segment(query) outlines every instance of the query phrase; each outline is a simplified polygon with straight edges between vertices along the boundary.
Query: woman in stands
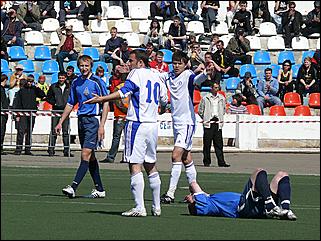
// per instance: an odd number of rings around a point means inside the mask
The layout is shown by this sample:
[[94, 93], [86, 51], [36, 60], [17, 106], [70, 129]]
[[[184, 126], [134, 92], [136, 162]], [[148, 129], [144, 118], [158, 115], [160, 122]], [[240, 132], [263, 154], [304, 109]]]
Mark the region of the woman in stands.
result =
[[293, 85], [292, 78], [293, 74], [292, 69], [291, 70], [292, 65], [290, 60], [285, 60], [282, 64], [282, 69], [280, 69], [278, 74], [279, 90], [278, 95], [281, 101], [283, 101], [285, 93], [289, 92], [293, 92]]
[[144, 39], [144, 44], [146, 47], [147, 43], [152, 42], [158, 49], [163, 48], [163, 32], [159, 22], [157, 18], [153, 19], [150, 25], [150, 27]]

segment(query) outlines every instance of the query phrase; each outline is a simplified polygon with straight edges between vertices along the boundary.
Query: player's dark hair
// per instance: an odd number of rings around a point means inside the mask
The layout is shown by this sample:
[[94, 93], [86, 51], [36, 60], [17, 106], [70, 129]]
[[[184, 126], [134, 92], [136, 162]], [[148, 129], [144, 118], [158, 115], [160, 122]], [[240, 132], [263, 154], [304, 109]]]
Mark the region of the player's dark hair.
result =
[[135, 54], [135, 56], [138, 62], [139, 61], [141, 61], [139, 60], [143, 61], [146, 67], [149, 67], [149, 58], [146, 52], [146, 51], [140, 49], [136, 49], [132, 51], [131, 50], [130, 54]]
[[187, 54], [182, 51], [178, 50], [179, 51], [175, 51], [173, 54], [172, 58], [172, 62], [177, 61], [179, 62], [182, 61], [186, 64], [188, 63], [189, 59], [187, 55]]
[[92, 69], [93, 65], [93, 59], [88, 55], [82, 55], [78, 58], [77, 63], [77, 65], [79, 69], [80, 61], [89, 61]]
[[195, 201], [194, 203], [189, 203], [188, 205], [188, 209], [190, 214], [196, 216], [197, 214], [195, 205]]

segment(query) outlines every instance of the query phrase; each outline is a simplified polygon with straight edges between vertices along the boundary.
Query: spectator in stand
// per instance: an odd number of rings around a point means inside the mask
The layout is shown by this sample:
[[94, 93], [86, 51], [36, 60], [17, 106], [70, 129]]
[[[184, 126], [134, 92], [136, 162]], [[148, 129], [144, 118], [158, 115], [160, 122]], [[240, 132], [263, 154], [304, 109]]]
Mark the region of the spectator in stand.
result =
[[123, 39], [123, 40], [121, 43], [120, 47], [115, 49], [111, 56], [113, 60], [112, 61], [113, 65], [113, 69], [114, 71], [117, 65], [126, 66], [126, 64], [129, 59], [129, 55], [131, 51], [132, 50], [128, 47], [128, 43], [127, 40]]
[[201, 49], [200, 44], [196, 43], [195, 42], [192, 46], [191, 54], [190, 59], [190, 69], [196, 74], [198, 74], [204, 70], [205, 68], [204, 54], [203, 54]]
[[[107, 79], [105, 75], [105, 71], [103, 67], [102, 66], [98, 66], [96, 70], [95, 75], [101, 78], [105, 84], [108, 89], [109, 86], [109, 82], [108, 84]], [[109, 90], [107, 93], [109, 94]]]
[[8, 95], [9, 97], [9, 106], [12, 107], [16, 92], [18, 92], [20, 88], [20, 81], [23, 79], [27, 80], [27, 76], [23, 73], [24, 67], [23, 65], [19, 64], [18, 63], [15, 67], [15, 72], [11, 75], [10, 80]]
[[146, 44], [150, 42], [151, 42], [155, 45], [156, 45], [158, 49], [164, 48], [163, 47], [163, 31], [158, 20], [159, 19], [153, 18], [148, 31], [144, 38], [144, 46], [148, 45]]
[[15, 9], [11, 7], [8, 12], [8, 16], [5, 18], [5, 22], [4, 23], [3, 28], [1, 31], [1, 35], [6, 43], [10, 46], [20, 46], [24, 48], [24, 40], [21, 36], [21, 32], [23, 27], [22, 23], [17, 19], [17, 13]]
[[[68, 57], [70, 62], [72, 60], [77, 60], [79, 54], [82, 49], [82, 46], [80, 40], [73, 35], [73, 27], [74, 26], [71, 25], [64, 27], [59, 27], [56, 31], [60, 40], [60, 42], [56, 50], [57, 61], [59, 65], [59, 70], [60, 72], [64, 71], [64, 69], [63, 62], [66, 57]], [[65, 33], [62, 32], [65, 30]]]
[[78, 77], [77, 76], [74, 72], [74, 67], [72, 66], [67, 66], [66, 71], [66, 80], [67, 84], [71, 84], [74, 79]]
[[305, 27], [302, 31], [303, 36], [307, 37], [312, 34], [315, 33], [319, 33], [320, 35], [320, 1], [315, 1], [314, 4], [314, 9], [308, 13], [305, 23]]
[[39, 6], [40, 10], [40, 20], [42, 23], [44, 19], [49, 18], [56, 18], [57, 16], [57, 12], [55, 10], [54, 5], [55, 1], [37, 1], [37, 5]]
[[190, 21], [195, 21], [199, 20], [199, 15], [196, 14], [196, 13], [198, 9], [198, 1], [177, 1], [178, 16], [180, 17], [182, 23], [183, 21], [184, 23], [184, 18], [187, 18], [189, 22]]
[[4, 36], [1, 36], [0, 51], [0, 58], [3, 59], [7, 60], [7, 62], [9, 57], [8, 55], [7, 48], [7, 44], [4, 38], [2, 37]]
[[183, 22], [181, 22], [180, 18], [177, 16], [176, 15], [173, 19], [173, 24], [172, 22], [169, 28], [168, 37], [168, 38], [165, 44], [165, 47], [168, 49], [173, 49], [175, 48], [175, 44], [179, 44], [182, 51], [186, 52], [187, 50], [187, 41], [186, 28]]
[[[9, 99], [6, 93], [5, 89], [6, 83], [7, 85], [8, 76], [4, 74], [1, 74], [1, 111], [7, 111], [5, 110], [9, 108]], [[4, 136], [5, 138], [7, 119], [8, 121], [8, 115], [6, 114], [1, 114], [1, 148], [1, 155], [5, 155], [6, 154], [3, 150]]]
[[283, 14], [289, 10], [289, 2], [291, 1], [275, 1], [274, 14], [272, 14], [273, 22], [276, 26], [278, 35], [279, 34], [282, 34], [282, 20]]
[[128, 1], [109, 1], [109, 6], [120, 6], [123, 10], [124, 17], [128, 18], [129, 16], [128, 5]]
[[173, 1], [154, 1], [150, 3], [150, 19], [154, 19], [155, 17], [156, 16], [162, 16], [164, 21], [169, 20], [173, 18], [177, 12], [175, 6], [175, 2]]
[[244, 76], [244, 78], [238, 85], [235, 93], [241, 95], [242, 99], [242, 101], [245, 101], [247, 105], [253, 104], [257, 105], [258, 104], [256, 98], [257, 100], [258, 94], [256, 88], [252, 81], [252, 77], [251, 72], [246, 72]]
[[155, 60], [151, 62], [150, 61], [150, 66], [151, 68], [156, 69], [161, 73], [165, 72], [169, 72], [169, 68], [167, 63], [163, 62], [164, 54], [162, 51], [157, 51]]
[[18, 9], [17, 12], [17, 17], [21, 23], [22, 23], [25, 28], [31, 28], [32, 30], [41, 31], [42, 29], [42, 27], [40, 21], [40, 9], [36, 2], [37, 1], [26, 1], [26, 3], [21, 4]]
[[[58, 72], [58, 82], [51, 85], [48, 92], [47, 96], [46, 101], [52, 105], [54, 113], [62, 114], [63, 111], [67, 103], [68, 98], [70, 91], [70, 84], [67, 83], [66, 78], [67, 77], [65, 72]], [[61, 117], [52, 116], [51, 121], [51, 130], [49, 138], [49, 142], [48, 151], [49, 156], [55, 156], [55, 147], [57, 136], [57, 134], [54, 129], [58, 123]], [[69, 118], [66, 118], [62, 125], [63, 140], [64, 148], [63, 152], [65, 157], [73, 157], [74, 155], [70, 152], [69, 133]]]
[[191, 32], [188, 37], [187, 47], [188, 49], [188, 53], [187, 51], [188, 56], [191, 56], [194, 44], [199, 44], [196, 39], [196, 35], [192, 32]]
[[238, 60], [241, 61], [242, 64], [251, 64], [252, 62], [252, 56], [249, 54], [247, 53], [251, 51], [250, 42], [247, 38], [244, 37], [244, 29], [241, 28], [240, 27], [234, 37], [231, 38], [228, 44], [226, 49], [227, 49], [232, 52], [232, 53], [234, 56], [234, 61]]
[[285, 93], [289, 92], [293, 92], [293, 84], [292, 79], [293, 74], [292, 69], [291, 70], [292, 65], [290, 60], [285, 60], [282, 64], [282, 69], [280, 69], [278, 74], [279, 90], [278, 95], [281, 101], [283, 101]]
[[6, 1], [2, 1], [0, 2], [1, 4], [1, 22], [3, 25], [7, 16], [5, 15], [7, 15], [7, 11], [8, 7], [7, 6]]
[[223, 75], [228, 75], [231, 77], [237, 77], [239, 74], [239, 70], [234, 67], [234, 57], [231, 51], [228, 50], [224, 48], [224, 43], [222, 40], [218, 40], [217, 43], [216, 48], [217, 46], [217, 50], [213, 55], [213, 59], [216, 64], [215, 67], [217, 72], [216, 73], [215, 81], [220, 82], [222, 79]]
[[317, 80], [317, 71], [313, 66], [311, 57], [306, 57], [303, 64], [302, 65], [299, 69], [297, 77], [296, 90], [296, 92], [300, 94], [301, 100], [302, 105], [303, 103], [303, 96], [307, 94], [308, 93], [315, 93], [320, 92], [320, 89], [319, 84]]
[[116, 27], [112, 27], [110, 31], [111, 37], [106, 42], [105, 46], [104, 53], [100, 58], [100, 60], [105, 62], [108, 63], [112, 62], [112, 58], [111, 56], [114, 51], [122, 45], [120, 44], [124, 41], [121, 37], [117, 36], [117, 29]]
[[70, 1], [59, 1], [60, 10], [59, 11], [59, 16], [58, 18], [60, 26], [65, 26], [66, 18], [67, 15], [71, 15], [75, 14], [77, 19], [82, 20], [83, 20], [83, 16], [82, 15], [85, 8], [85, 4], [84, 1], [81, 1], [81, 3], [79, 7], [76, 6], [76, 1], [72, 0]]
[[85, 30], [85, 31], [89, 31], [89, 16], [91, 15], [95, 15], [97, 20], [100, 21], [102, 21], [102, 12], [101, 1], [84, 1], [85, 5], [85, 7], [83, 13], [83, 23]]
[[[202, 87], [211, 87], [215, 81], [215, 80], [216, 72], [215, 68], [211, 69], [210, 68], [207, 72], [207, 80], [202, 83], [201, 86]], [[205, 60], [204, 69], [209, 65], [212, 64], [214, 64], [214, 66], [218, 66], [217, 65], [213, 60], [213, 54], [210, 52], [206, 52], [204, 56], [204, 62]], [[216, 81], [217, 82], [219, 83], [219, 81]]]
[[215, 53], [217, 49], [216, 45], [218, 40], [219, 40], [219, 35], [217, 34], [212, 34], [211, 39], [210, 45], [208, 49], [208, 52]]
[[317, 81], [320, 86], [320, 49], [317, 49], [314, 54], [312, 60], [311, 58], [312, 64], [317, 71]]
[[240, 1], [239, 4], [240, 9], [236, 12], [232, 21], [232, 26], [233, 24], [235, 32], [236, 34], [239, 28], [243, 28], [245, 33], [245, 35], [250, 35], [252, 34], [251, 19], [251, 14], [248, 10], [247, 12], [247, 1]]
[[229, 6], [227, 7], [226, 20], [229, 30], [231, 30], [231, 32], [233, 32], [232, 27], [232, 21], [235, 14], [237, 10], [239, 5], [239, 1], [229, 1]]
[[[26, 82], [22, 88], [17, 92], [14, 102], [14, 109], [30, 111], [37, 111], [37, 104], [36, 97], [40, 98], [43, 100], [46, 96], [44, 92], [39, 88], [34, 85], [34, 75], [29, 75]], [[35, 116], [30, 116], [17, 116], [16, 121], [18, 124], [17, 136], [16, 141], [16, 149], [14, 153], [16, 155], [21, 155], [23, 144], [23, 140], [25, 136], [25, 155], [33, 155], [31, 152], [31, 145], [32, 133], [35, 122]]]
[[268, 1], [252, 1], [252, 7], [253, 23], [253, 27], [259, 28], [261, 22], [270, 22], [271, 20], [271, 15], [269, 11]]
[[289, 10], [283, 14], [282, 21], [282, 26], [284, 37], [283, 35], [285, 42], [285, 47], [290, 49], [291, 45], [292, 37], [295, 36], [295, 37], [299, 37], [301, 31], [301, 27], [303, 19], [301, 13], [295, 10], [296, 5], [295, 2], [290, 2], [289, 5]]
[[257, 88], [258, 94], [257, 101], [261, 111], [261, 114], [264, 115], [264, 108], [268, 102], [271, 106], [276, 105], [282, 105], [282, 101], [277, 96], [279, 88], [279, 85], [278, 80], [272, 77], [272, 69], [270, 68], [266, 68], [265, 71], [265, 77], [263, 80], [259, 80]]
[[150, 43], [147, 43], [146, 48], [146, 54], [148, 55], [149, 61], [150, 62], [155, 60], [156, 56], [156, 52], [154, 50], [154, 46], [152, 42], [148, 42]]
[[[46, 83], [46, 76], [44, 75], [40, 75], [38, 79], [38, 83], [35, 85], [39, 88], [45, 93], [46, 96], [47, 94], [49, 89], [49, 85], [50, 84]], [[41, 98], [37, 98], [36, 100], [38, 105], [38, 109], [41, 110], [43, 110], [43, 107], [44, 101], [41, 100]]]
[[212, 25], [215, 24], [215, 25], [219, 24], [219, 21], [216, 20], [218, 14], [218, 10], [220, 7], [219, 1], [202, 1], [201, 4], [201, 15], [203, 19], [204, 29], [205, 33], [210, 33]]

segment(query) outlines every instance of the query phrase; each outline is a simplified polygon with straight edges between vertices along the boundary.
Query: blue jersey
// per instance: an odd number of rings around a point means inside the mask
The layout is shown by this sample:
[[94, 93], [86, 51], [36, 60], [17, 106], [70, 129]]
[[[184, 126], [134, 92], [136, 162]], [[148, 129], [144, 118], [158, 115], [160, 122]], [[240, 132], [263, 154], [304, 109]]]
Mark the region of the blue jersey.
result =
[[77, 115], [82, 115], [95, 116], [100, 115], [102, 109], [102, 105], [98, 103], [94, 104], [83, 104], [83, 102], [94, 97], [93, 94], [96, 94], [100, 96], [104, 96], [107, 95], [107, 90], [106, 85], [101, 78], [95, 75], [91, 75], [89, 79], [82, 79], [82, 76], [80, 76], [72, 82], [71, 89], [67, 104], [73, 106], [79, 103]]
[[228, 192], [220, 192], [222, 193], [217, 193], [209, 195], [204, 193], [202, 193], [194, 194], [195, 206], [197, 215], [217, 216], [226, 217], [230, 217], [235, 218], [239, 217], [238, 212], [238, 206], [240, 199], [241, 195], [240, 193]]

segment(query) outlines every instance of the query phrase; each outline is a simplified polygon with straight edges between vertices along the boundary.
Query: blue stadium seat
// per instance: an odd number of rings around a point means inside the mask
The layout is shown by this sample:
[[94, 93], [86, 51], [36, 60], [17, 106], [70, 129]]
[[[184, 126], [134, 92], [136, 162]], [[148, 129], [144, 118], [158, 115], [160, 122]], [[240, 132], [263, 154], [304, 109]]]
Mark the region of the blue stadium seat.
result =
[[304, 63], [304, 59], [307, 57], [311, 57], [312, 58], [315, 52], [316, 51], [310, 50], [306, 51], [304, 51], [302, 55], [302, 65]]
[[240, 69], [240, 77], [243, 78], [245, 73], [249, 71], [250, 73], [251, 71], [252, 78], [253, 78], [257, 77], [257, 73], [254, 65], [250, 64], [245, 64], [241, 66]]
[[77, 75], [81, 74], [80, 73], [80, 71], [77, 65], [77, 61], [75, 60], [71, 61], [69, 61], [67, 65], [67, 68], [69, 66], [73, 66], [74, 68], [74, 73]]
[[4, 73], [11, 72], [11, 69], [9, 68], [9, 64], [7, 60], [3, 59], [1, 59], [1, 73]]
[[42, 70], [43, 74], [48, 74], [52, 75], [50, 74], [58, 73], [59, 71], [59, 66], [57, 61], [55, 60], [47, 60], [43, 62]]
[[225, 80], [226, 84], [226, 90], [228, 91], [232, 91], [230, 90], [235, 91], [237, 89], [237, 85], [240, 83], [241, 79], [237, 77], [231, 77]]
[[100, 66], [104, 68], [104, 72], [107, 73], [109, 72], [108, 66], [105, 62], [99, 61], [98, 62], [94, 62], [93, 67], [93, 73], [95, 73], [98, 66]]
[[293, 79], [297, 79], [298, 71], [301, 66], [301, 64], [294, 64], [296, 65], [292, 65], [292, 70], [293, 74], [292, 75]]
[[99, 59], [99, 52], [97, 48], [93, 47], [87, 47], [89, 48], [85, 48], [83, 52], [84, 56], [85, 55], [91, 56], [94, 61], [98, 61]]
[[51, 79], [50, 84], [53, 84], [58, 82], [58, 73], [55, 73], [51, 75]]
[[21, 46], [11, 46], [8, 53], [11, 61], [26, 60], [27, 58], [27, 57], [24, 50]]
[[279, 53], [278, 60], [278, 64], [280, 65], [286, 60], [290, 60], [292, 64], [295, 64], [295, 59], [293, 51], [282, 51]]
[[17, 63], [20, 64], [24, 66], [24, 68], [23, 72], [28, 73], [35, 72], [35, 70], [34, 65], [32, 60], [22, 60]]
[[34, 59], [37, 60], [42, 61], [46, 60], [50, 60], [51, 58], [51, 54], [50, 50], [48, 46], [37, 46], [35, 49], [34, 55]]
[[171, 50], [165, 49], [160, 49], [160, 52], [161, 50], [164, 54], [164, 62], [168, 63], [172, 63], [172, 58], [173, 52]]
[[275, 64], [272, 64], [266, 67], [273, 69], [272, 70], [272, 76], [275, 78], [277, 78], [279, 73], [279, 71], [281, 67], [279, 65]]
[[271, 64], [270, 54], [269, 52], [264, 50], [259, 50], [261, 51], [256, 51], [254, 54], [254, 61], [253, 59], [254, 64]]
[[173, 64], [168, 64], [169, 70], [170, 73], [173, 69]]

